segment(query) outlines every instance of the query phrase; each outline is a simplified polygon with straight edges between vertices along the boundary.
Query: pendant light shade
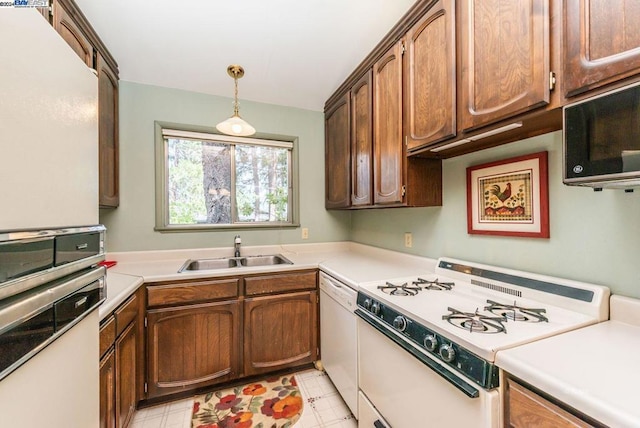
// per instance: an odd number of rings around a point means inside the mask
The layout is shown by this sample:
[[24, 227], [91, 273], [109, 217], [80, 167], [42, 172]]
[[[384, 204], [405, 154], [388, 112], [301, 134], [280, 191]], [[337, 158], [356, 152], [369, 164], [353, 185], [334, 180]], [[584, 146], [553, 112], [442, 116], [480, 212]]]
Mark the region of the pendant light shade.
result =
[[255, 128], [241, 118], [239, 114], [238, 91], [238, 79], [244, 77], [244, 69], [239, 65], [230, 65], [227, 69], [228, 74], [234, 79], [235, 90], [234, 95], [234, 112], [232, 116], [226, 120], [216, 125], [216, 129], [220, 132], [228, 135], [239, 136], [249, 136], [255, 134]]

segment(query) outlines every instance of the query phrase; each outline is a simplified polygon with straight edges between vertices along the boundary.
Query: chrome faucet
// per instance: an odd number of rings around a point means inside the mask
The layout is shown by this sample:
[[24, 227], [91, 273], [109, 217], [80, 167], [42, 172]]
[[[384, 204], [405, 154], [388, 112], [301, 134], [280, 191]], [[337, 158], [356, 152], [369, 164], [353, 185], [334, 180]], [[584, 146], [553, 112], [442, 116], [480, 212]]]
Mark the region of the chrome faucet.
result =
[[234, 257], [240, 257], [241, 255], [240, 251], [241, 243], [241, 239], [240, 235], [236, 235], [234, 239], [234, 249], [235, 247]]

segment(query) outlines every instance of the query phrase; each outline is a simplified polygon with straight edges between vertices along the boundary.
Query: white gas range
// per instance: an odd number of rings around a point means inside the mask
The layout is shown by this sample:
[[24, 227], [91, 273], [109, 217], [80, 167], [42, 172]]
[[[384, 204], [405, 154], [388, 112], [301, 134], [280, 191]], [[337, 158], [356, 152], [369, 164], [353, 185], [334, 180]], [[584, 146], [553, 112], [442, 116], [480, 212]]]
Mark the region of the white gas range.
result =
[[[606, 287], [441, 257], [434, 273], [361, 284], [358, 293], [359, 361], [360, 413], [371, 401], [390, 427], [450, 426], [501, 427], [501, 406], [498, 369], [493, 363], [498, 351], [607, 320], [609, 291]], [[370, 426], [365, 412], [360, 426]]]

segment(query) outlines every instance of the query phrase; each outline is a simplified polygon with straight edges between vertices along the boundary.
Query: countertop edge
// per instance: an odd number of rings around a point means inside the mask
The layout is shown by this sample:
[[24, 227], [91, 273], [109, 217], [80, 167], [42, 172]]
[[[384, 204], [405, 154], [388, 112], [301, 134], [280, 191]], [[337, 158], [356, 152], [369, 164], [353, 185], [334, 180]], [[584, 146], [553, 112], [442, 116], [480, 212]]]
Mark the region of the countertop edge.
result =
[[108, 317], [116, 308], [134, 293], [138, 288], [144, 284], [143, 277], [126, 274], [107, 271], [106, 287], [107, 289], [107, 299], [99, 306], [99, 320], [102, 321]]
[[[621, 406], [615, 406], [595, 395], [589, 393], [588, 388], [580, 384], [544, 371], [529, 360], [534, 357], [520, 355], [528, 345], [539, 346], [541, 341], [508, 350], [497, 352], [495, 363], [500, 369], [542, 391], [557, 400], [608, 426], [638, 426], [639, 421], [638, 416], [630, 413]], [[607, 321], [563, 334], [565, 335], [580, 334], [583, 339], [590, 329], [599, 329], [616, 328], [617, 321]], [[556, 341], [561, 339], [563, 335], [548, 338]]]

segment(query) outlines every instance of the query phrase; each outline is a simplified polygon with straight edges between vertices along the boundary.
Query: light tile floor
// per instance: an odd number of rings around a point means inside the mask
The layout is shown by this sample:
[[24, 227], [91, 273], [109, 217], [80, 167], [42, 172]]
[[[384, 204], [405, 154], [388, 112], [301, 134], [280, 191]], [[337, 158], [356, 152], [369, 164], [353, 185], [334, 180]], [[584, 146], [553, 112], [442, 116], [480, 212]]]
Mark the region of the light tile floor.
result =
[[[304, 402], [303, 414], [296, 424], [294, 428], [357, 428], [357, 422], [325, 373], [314, 369], [294, 373]], [[194, 399], [189, 398], [139, 410], [134, 415], [130, 428], [191, 428], [191, 418]]]

